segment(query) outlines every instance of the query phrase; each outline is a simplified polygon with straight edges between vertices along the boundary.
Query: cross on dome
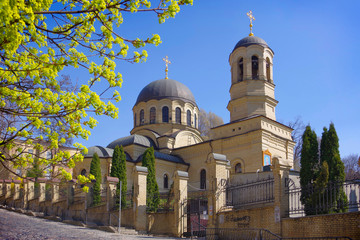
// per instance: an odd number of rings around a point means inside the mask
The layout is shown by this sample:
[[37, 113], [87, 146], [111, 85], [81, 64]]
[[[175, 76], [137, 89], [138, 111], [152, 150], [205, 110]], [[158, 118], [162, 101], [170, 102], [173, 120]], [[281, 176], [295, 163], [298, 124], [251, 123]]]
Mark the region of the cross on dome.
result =
[[171, 62], [168, 58], [168, 56], [165, 56], [167, 57], [163, 58], [163, 60], [165, 63], [166, 64], [165, 73], [166, 77], [165, 75], [165, 79], [168, 79], [168, 64], [171, 64]]

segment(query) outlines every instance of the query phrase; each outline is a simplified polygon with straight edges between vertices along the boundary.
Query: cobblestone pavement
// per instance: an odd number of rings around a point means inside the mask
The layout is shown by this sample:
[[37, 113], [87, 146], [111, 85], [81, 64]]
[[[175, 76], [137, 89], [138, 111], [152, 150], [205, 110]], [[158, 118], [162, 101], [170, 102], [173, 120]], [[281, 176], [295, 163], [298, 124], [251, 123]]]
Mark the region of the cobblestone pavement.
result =
[[56, 222], [40, 218], [33, 217], [3, 209], [0, 209], [0, 239], [17, 240], [17, 239], [22, 240], [22, 239], [30, 240], [37, 239], [35, 240], [49, 239], [57, 240], [78, 239], [84, 240], [91, 239], [114, 239], [135, 240], [146, 239], [150, 240], [152, 239], [173, 240], [176, 238], [167, 238], [144, 235], [129, 235], [110, 233], [98, 230], [65, 224], [60, 222]]

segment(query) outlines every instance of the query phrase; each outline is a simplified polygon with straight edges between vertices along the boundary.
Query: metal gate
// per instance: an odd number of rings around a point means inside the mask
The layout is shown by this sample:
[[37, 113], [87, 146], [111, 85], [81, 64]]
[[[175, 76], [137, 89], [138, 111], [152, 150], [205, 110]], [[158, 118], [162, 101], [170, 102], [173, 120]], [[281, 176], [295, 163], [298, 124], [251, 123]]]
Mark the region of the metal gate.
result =
[[187, 223], [185, 227], [183, 236], [186, 237], [195, 236], [202, 237], [200, 236], [205, 236], [206, 229], [208, 221], [208, 202], [207, 198], [203, 197], [199, 197], [201, 198], [190, 198], [185, 200], [183, 207], [184, 205], [184, 214], [186, 214], [186, 219], [185, 217]]

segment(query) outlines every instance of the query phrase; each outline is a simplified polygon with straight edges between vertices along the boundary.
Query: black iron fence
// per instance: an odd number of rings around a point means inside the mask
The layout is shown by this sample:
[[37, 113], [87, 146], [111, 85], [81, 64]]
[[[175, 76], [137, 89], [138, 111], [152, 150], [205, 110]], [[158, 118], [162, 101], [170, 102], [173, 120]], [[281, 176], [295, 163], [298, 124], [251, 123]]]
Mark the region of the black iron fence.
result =
[[226, 187], [226, 202], [227, 206], [232, 206], [236, 208], [242, 208], [257, 204], [265, 203], [269, 203], [274, 201], [274, 179], [270, 177], [269, 178], [249, 183]]
[[297, 187], [293, 185], [288, 187], [286, 191], [289, 197], [289, 210], [288, 212], [290, 217], [295, 217], [307, 215], [312, 215], [332, 213], [343, 212], [350, 212], [359, 211], [360, 205], [360, 179], [343, 182], [333, 182], [323, 186], [318, 186], [315, 184], [309, 184], [306, 188]]
[[147, 212], [164, 212], [173, 211], [174, 209], [174, 202], [175, 204], [174, 194], [171, 192], [167, 192], [165, 193], [159, 193], [147, 194]]

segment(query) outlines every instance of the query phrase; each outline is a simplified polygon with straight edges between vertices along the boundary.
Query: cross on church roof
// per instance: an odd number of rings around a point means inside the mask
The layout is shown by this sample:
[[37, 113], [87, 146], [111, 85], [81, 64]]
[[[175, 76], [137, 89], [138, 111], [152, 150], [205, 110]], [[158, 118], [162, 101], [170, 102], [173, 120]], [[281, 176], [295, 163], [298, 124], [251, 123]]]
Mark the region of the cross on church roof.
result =
[[165, 72], [166, 77], [165, 75], [165, 79], [168, 79], [168, 64], [171, 64], [170, 60], [169, 60], [167, 55], [164, 59], [163, 57], [163, 61], [165, 62], [166, 65]]
[[253, 15], [251, 10], [247, 13], [247, 17], [248, 15], [250, 22], [250, 26], [249, 24], [250, 28], [250, 32], [249, 36], [253, 36], [254, 34], [252, 32], [252, 28], [253, 26], [252, 21], [256, 19], [255, 18]]

